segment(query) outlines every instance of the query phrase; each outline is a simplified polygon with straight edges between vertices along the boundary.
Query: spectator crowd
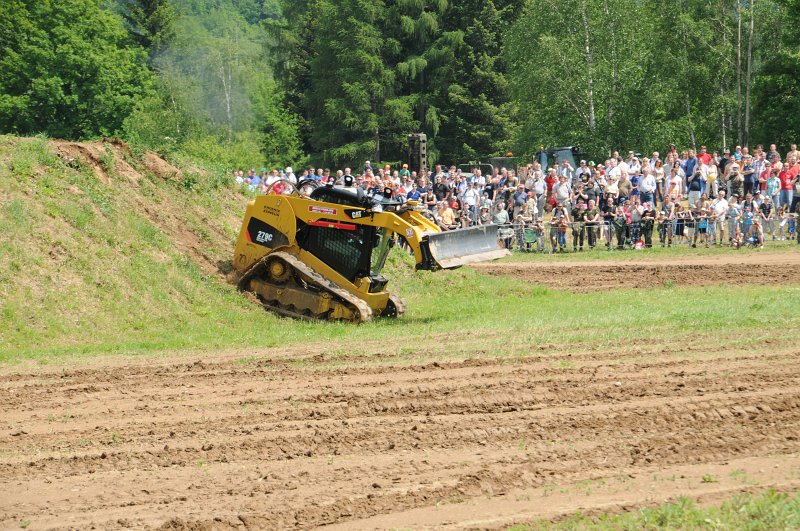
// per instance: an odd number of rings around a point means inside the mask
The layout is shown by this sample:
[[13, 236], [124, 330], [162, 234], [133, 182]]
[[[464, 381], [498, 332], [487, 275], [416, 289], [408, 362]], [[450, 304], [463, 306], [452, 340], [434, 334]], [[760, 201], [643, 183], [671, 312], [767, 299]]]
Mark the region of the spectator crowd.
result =
[[287, 181], [295, 186], [307, 179], [385, 193], [388, 189], [395, 198], [418, 202], [419, 208], [443, 230], [494, 223], [499, 226], [498, 236], [508, 248], [556, 252], [577, 251], [599, 247], [623, 249], [684, 244], [695, 246], [747, 245], [763, 247], [765, 240], [798, 239], [797, 220], [800, 209], [800, 156], [794, 143], [784, 157], [774, 144], [765, 149], [759, 144], [751, 153], [747, 147], [709, 153], [706, 147], [680, 151], [672, 144], [666, 152], [642, 156], [630, 150], [624, 157], [617, 151], [601, 163], [582, 160], [575, 167], [566, 159], [545, 168], [536, 162], [513, 168], [494, 168], [485, 176], [477, 166], [466, 173], [453, 166], [446, 168], [440, 165], [422, 174], [409, 170], [407, 163], [396, 169], [388, 165], [375, 167], [368, 161], [354, 174], [351, 168], [336, 170], [308, 167], [297, 176], [290, 166], [284, 170], [234, 171], [236, 182], [255, 192], [284, 193]]

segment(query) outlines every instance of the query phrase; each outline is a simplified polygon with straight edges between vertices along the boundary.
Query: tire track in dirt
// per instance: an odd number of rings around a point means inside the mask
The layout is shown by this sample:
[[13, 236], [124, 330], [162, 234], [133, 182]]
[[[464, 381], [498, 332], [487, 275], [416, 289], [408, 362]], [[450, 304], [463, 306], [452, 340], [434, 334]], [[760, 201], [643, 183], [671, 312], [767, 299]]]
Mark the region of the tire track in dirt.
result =
[[790, 348], [743, 352], [721, 351], [696, 360], [697, 350], [681, 354], [643, 351], [626, 360], [611, 352], [442, 361], [416, 364], [329, 368], [326, 360], [298, 367], [255, 361], [176, 363], [165, 360], [142, 365], [99, 366], [76, 370], [25, 369], [0, 379], [0, 408], [6, 429], [0, 432], [0, 484], [8, 495], [0, 504], [0, 528], [25, 519], [43, 526], [112, 528], [164, 526], [171, 529], [312, 527], [349, 522], [357, 528], [361, 519], [461, 500], [501, 496], [514, 490], [682, 465], [708, 467], [733, 459], [769, 456], [774, 459], [800, 453], [800, 401], [795, 351]]

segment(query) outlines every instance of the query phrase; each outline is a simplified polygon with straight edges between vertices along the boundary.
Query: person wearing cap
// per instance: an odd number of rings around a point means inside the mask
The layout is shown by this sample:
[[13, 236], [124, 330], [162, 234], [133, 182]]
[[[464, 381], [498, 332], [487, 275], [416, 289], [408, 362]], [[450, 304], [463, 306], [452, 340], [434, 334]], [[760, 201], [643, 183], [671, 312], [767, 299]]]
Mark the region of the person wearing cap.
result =
[[285, 178], [290, 181], [293, 185], [297, 185], [297, 178], [295, 175], [291, 166], [287, 166], [285, 170]]
[[345, 187], [353, 187], [356, 181], [354, 177], [351, 172], [352, 172], [351, 168], [346, 167], [343, 174], [342, 178], [342, 182]]
[[586, 160], [581, 160], [578, 167], [575, 172], [575, 176], [576, 180], [581, 179], [584, 183], [588, 177], [590, 173], [590, 169], [587, 165]]
[[488, 202], [484, 201], [481, 204], [478, 215], [477, 224], [480, 225], [488, 225], [492, 223], [492, 218], [490, 210], [490, 206]]
[[525, 209], [532, 222], [538, 215], [538, 210], [537, 200], [535, 195], [533, 191], [528, 191], [527, 194], [528, 197]]
[[521, 183], [517, 185], [516, 190], [512, 196], [513, 206], [513, 217], [516, 218], [522, 210], [526, 203], [528, 198], [527, 194], [524, 188], [524, 184]]

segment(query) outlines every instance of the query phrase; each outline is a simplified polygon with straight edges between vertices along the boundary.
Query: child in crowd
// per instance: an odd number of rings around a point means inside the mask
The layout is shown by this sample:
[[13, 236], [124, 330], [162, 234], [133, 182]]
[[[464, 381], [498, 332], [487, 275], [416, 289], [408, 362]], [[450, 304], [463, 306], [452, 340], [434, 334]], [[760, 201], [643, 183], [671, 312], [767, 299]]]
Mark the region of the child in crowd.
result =
[[745, 206], [744, 210], [741, 215], [741, 220], [742, 232], [746, 235], [748, 235], [753, 224], [754, 216], [750, 206]]
[[787, 225], [789, 220], [789, 215], [784, 206], [779, 206], [776, 216], [777, 228], [777, 240], [785, 240], [788, 229]]
[[731, 246], [736, 249], [740, 248], [743, 244], [743, 239], [742, 234], [740, 230], [738, 230], [738, 224], [737, 226], [737, 230], [735, 234], [733, 236], [731, 240]]
[[758, 246], [759, 248], [763, 248], [763, 240], [764, 242], [762, 224], [760, 219], [754, 216], [751, 226], [747, 233], [746, 240], [747, 243], [754, 246]]
[[757, 217], [760, 218], [764, 232], [768, 229], [772, 237], [772, 241], [776, 240], [776, 234], [773, 213], [772, 202], [769, 196], [766, 196], [759, 208]]
[[558, 242], [559, 252], [565, 252], [567, 243], [566, 236], [569, 223], [565, 215], [561, 214], [558, 219], [557, 227], [558, 229]]
[[696, 230], [693, 237], [692, 247], [696, 247], [698, 240], [708, 248], [708, 224], [709, 220], [708, 211], [705, 207], [700, 207], [698, 210], [698, 214], [696, 220]]
[[672, 240], [671, 221], [667, 219], [666, 213], [662, 210], [659, 210], [656, 216], [656, 225], [659, 236], [659, 240], [662, 248], [664, 247], [669, 235], [669, 246], [671, 247]]
[[626, 229], [628, 224], [627, 220], [630, 218], [627, 217], [623, 206], [618, 206], [614, 217], [613, 224], [616, 235], [617, 245], [617, 249], [621, 250], [624, 249], [626, 238]]
[[678, 202], [675, 206], [676, 226], [675, 231], [676, 243], [680, 244], [687, 243], [687, 221], [691, 219], [691, 212], [687, 210]]
[[558, 229], [559, 217], [557, 211], [554, 211], [551, 217], [549, 224], [549, 234], [551, 246], [551, 253], [556, 251], [558, 248]]

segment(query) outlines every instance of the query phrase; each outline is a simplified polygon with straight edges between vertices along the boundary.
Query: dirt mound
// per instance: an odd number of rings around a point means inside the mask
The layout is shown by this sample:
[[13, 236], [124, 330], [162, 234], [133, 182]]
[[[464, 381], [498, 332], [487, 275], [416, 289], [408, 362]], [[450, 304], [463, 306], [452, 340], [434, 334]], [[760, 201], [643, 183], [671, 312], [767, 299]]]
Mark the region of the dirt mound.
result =
[[[220, 355], [199, 359], [97, 360], [78, 368], [44, 366], [0, 369], [0, 398], [3, 502], [0, 506], [0, 527], [15, 527], [24, 519], [40, 527], [159, 527], [166, 529], [305, 529], [325, 525], [348, 529], [447, 527], [500, 528], [533, 518], [644, 506], [687, 494], [704, 500], [759, 486], [786, 489], [799, 487], [796, 471], [800, 465], [800, 404], [795, 387], [800, 374], [794, 346], [777, 341], [762, 349], [718, 348], [701, 356], [695, 352], [646, 352], [633, 364], [616, 349], [579, 354], [550, 353], [515, 359], [478, 359], [370, 365], [330, 369], [317, 353], [274, 348], [247, 362]], [[365, 352], [380, 345], [361, 345]]]
[[[162, 180], [183, 180], [183, 172], [153, 152], [145, 152], [140, 160], [135, 160], [129, 145], [117, 138], [93, 142], [75, 142], [59, 140], [53, 141], [54, 152], [71, 167], [76, 169], [90, 168], [102, 183], [110, 185], [115, 176], [124, 177], [134, 188], [138, 188], [144, 172], [150, 172]], [[189, 256], [200, 266], [204, 273], [224, 275], [220, 270], [221, 257], [209, 252], [210, 242], [225, 242], [228, 246], [229, 234], [214, 221], [221, 221], [232, 226], [238, 225], [240, 219], [227, 215], [221, 220], [212, 220], [202, 212], [197, 212], [204, 225], [193, 230], [186, 222], [186, 211], [198, 210], [192, 206], [169, 204], [160, 201], [154, 202], [151, 197], [145, 197], [135, 192], [128, 195], [135, 211], [150, 221], [173, 241], [177, 249]]]
[[[133, 156], [129, 146], [117, 137], [96, 142], [75, 142], [59, 140], [53, 141], [56, 154], [69, 165], [73, 167], [90, 167], [104, 184], [110, 184], [112, 175], [116, 174], [128, 179], [134, 184], [138, 183], [142, 174], [130, 164], [133, 160]], [[144, 170], [149, 171], [158, 177], [165, 180], [171, 179], [176, 180], [183, 180], [183, 172], [153, 152], [147, 150], [142, 157], [141, 164]]]
[[162, 179], [174, 179], [179, 180], [183, 179], [183, 174], [181, 170], [170, 164], [158, 155], [156, 153], [148, 151], [144, 154], [143, 163], [147, 169]]
[[131, 165], [128, 161], [132, 158], [129, 146], [119, 139], [115, 138], [96, 142], [74, 142], [59, 140], [53, 141], [56, 154], [70, 166], [77, 168], [82, 166], [91, 168], [103, 184], [110, 184], [114, 174], [127, 178], [132, 184], [138, 184], [141, 175]]
[[685, 286], [699, 286], [730, 283], [751, 284], [800, 283], [796, 267], [800, 265], [800, 253], [784, 253], [741, 255], [721, 255], [717, 257], [686, 258], [682, 260], [614, 262], [606, 261], [549, 263], [517, 262], [477, 264], [471, 266], [484, 273], [508, 275], [547, 286], [553, 289], [580, 292], [604, 291], [610, 289], [662, 287], [666, 285]]

